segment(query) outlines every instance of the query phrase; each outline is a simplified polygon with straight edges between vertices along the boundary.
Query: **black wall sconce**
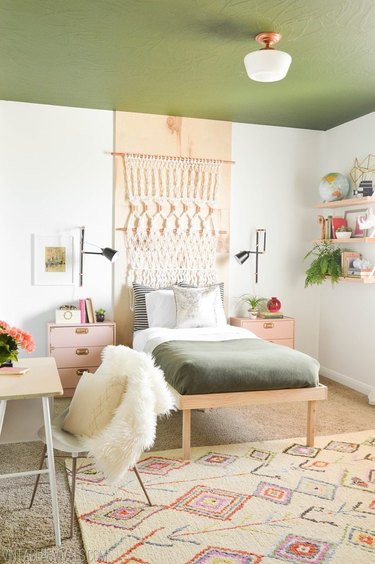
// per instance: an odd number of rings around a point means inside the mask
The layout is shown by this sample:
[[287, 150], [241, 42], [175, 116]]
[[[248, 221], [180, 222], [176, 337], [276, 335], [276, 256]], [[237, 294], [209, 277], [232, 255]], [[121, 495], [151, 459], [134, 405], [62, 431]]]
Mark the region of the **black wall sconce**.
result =
[[256, 229], [256, 251], [242, 251], [238, 253], [234, 257], [239, 264], [243, 264], [249, 258], [250, 254], [256, 254], [255, 265], [255, 283], [259, 282], [258, 281], [258, 264], [259, 254], [264, 254], [266, 250], [266, 229]]
[[83, 225], [80, 229], [80, 263], [79, 282], [79, 286], [83, 286], [83, 260], [85, 254], [92, 254], [101, 255], [108, 259], [111, 262], [115, 262], [118, 256], [119, 252], [113, 249], [109, 248], [104, 248], [98, 247], [100, 250], [100, 252], [94, 252], [84, 251], [85, 228]]

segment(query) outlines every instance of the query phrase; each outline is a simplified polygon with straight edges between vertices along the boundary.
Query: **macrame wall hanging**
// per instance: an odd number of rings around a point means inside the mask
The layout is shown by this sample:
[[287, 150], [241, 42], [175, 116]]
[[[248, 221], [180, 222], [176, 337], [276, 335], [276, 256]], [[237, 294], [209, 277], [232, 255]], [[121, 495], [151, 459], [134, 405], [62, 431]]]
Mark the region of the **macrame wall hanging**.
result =
[[123, 165], [125, 188], [125, 197], [129, 204], [129, 213], [123, 229], [125, 233], [125, 244], [129, 268], [128, 272], [129, 282], [134, 281], [154, 287], [159, 287], [182, 281], [196, 285], [207, 285], [216, 281], [216, 251], [219, 232], [217, 227], [215, 214], [223, 161], [203, 159], [156, 156], [133, 154], [121, 154]]

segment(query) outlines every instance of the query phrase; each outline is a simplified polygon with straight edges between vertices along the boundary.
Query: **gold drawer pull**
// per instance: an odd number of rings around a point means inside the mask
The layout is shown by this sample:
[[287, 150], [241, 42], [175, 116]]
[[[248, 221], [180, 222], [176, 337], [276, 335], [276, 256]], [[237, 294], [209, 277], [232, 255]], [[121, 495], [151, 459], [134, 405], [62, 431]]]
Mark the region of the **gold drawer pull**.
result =
[[272, 322], [266, 322], [268, 323], [264, 323], [263, 326], [266, 329], [270, 329], [274, 327], [274, 323]]
[[89, 353], [89, 349], [87, 348], [79, 348], [77, 349], [76, 350], [76, 355], [88, 355]]
[[76, 370], [76, 375], [78, 376], [82, 376], [82, 375], [85, 371], [85, 369], [80, 369]]
[[75, 329], [76, 334], [86, 334], [90, 331], [89, 330], [88, 328], [76, 328], [76, 331]]

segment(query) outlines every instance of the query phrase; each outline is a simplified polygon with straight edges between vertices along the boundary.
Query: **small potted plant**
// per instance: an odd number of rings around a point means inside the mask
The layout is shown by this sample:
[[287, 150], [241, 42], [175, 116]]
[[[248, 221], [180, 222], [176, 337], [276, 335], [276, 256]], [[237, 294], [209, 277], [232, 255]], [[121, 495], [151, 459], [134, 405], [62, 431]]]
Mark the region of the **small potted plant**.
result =
[[100, 308], [95, 312], [96, 314], [96, 321], [99, 322], [103, 322], [105, 320], [105, 316], [106, 310], [102, 308]]
[[245, 294], [240, 297], [240, 301], [246, 303], [249, 307], [248, 311], [249, 313], [249, 317], [252, 319], [256, 319], [258, 316], [259, 307], [264, 303], [268, 300], [267, 299], [263, 297], [257, 296], [255, 295]]
[[335, 232], [335, 235], [337, 239], [344, 238], [350, 238], [352, 235], [352, 228], [347, 226], [341, 226], [337, 228]]

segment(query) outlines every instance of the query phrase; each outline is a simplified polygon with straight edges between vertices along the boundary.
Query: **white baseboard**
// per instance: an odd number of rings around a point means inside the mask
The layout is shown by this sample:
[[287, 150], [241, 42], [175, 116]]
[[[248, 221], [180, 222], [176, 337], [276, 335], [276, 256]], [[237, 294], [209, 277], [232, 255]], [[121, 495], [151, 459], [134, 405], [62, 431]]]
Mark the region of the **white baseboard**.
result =
[[320, 374], [334, 381], [344, 385], [352, 389], [369, 396], [369, 402], [372, 404], [375, 400], [374, 396], [375, 394], [375, 388], [369, 385], [359, 382], [354, 379], [337, 372], [325, 367], [321, 366], [320, 369]]

